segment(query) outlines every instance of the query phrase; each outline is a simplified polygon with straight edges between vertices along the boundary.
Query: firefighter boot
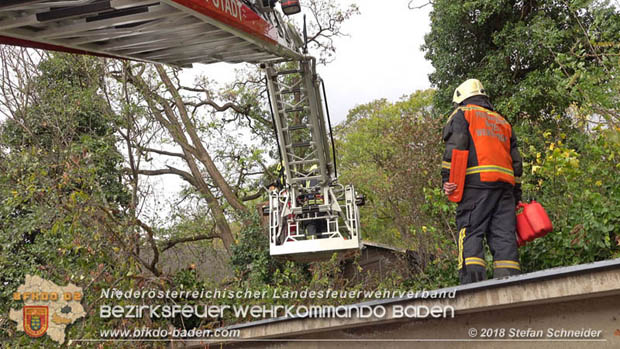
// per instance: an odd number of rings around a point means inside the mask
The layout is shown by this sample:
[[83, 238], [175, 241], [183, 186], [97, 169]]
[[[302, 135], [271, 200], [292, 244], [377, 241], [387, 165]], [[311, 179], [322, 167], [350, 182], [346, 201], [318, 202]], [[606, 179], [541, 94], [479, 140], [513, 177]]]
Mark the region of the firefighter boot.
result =
[[516, 269], [508, 268], [495, 268], [494, 271], [493, 277], [496, 278], [502, 278], [515, 275], [519, 275], [520, 271]]
[[473, 265], [469, 265], [471, 266], [467, 266], [459, 271], [459, 278], [460, 284], [466, 284], [481, 281], [487, 280], [486, 274], [486, 270], [484, 267]]

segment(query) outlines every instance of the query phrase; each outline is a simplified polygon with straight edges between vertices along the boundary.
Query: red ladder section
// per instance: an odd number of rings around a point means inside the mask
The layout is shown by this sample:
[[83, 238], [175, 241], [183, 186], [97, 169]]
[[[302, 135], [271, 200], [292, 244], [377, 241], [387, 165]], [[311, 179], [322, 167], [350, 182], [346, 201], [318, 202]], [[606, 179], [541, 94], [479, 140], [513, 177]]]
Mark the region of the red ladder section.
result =
[[235, 0], [77, 0], [70, 1], [37, 0], [2, 0], [0, 4], [0, 44], [6, 44], [76, 53], [81, 53], [182, 66], [188, 66], [193, 63], [238, 62], [266, 62], [283, 58], [296, 59], [302, 58], [298, 49], [301, 41], [297, 33], [289, 27], [277, 12], [256, 7], [250, 2]]

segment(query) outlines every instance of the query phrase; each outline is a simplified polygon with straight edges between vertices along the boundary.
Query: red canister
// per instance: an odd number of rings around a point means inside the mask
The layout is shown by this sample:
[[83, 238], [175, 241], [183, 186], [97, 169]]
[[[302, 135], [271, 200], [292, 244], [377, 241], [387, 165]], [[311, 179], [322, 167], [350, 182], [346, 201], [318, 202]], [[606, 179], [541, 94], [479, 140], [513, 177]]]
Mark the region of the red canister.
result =
[[523, 246], [527, 242], [533, 241], [535, 239], [543, 236], [552, 231], [552, 223], [541, 204], [533, 200], [531, 203], [518, 203], [517, 210], [522, 209], [522, 211], [516, 215], [517, 241], [519, 246]]
[[552, 223], [544, 209], [541, 204], [533, 200], [531, 203], [525, 205], [523, 212], [527, 219], [531, 227], [535, 234], [535, 238], [542, 237], [553, 230]]
[[522, 211], [516, 215], [516, 228], [517, 232], [518, 240], [522, 240], [520, 246], [524, 245], [526, 241], [527, 242], [532, 241], [535, 237], [535, 233], [531, 226], [525, 213], [525, 208], [527, 204], [519, 203], [516, 210], [522, 209]]

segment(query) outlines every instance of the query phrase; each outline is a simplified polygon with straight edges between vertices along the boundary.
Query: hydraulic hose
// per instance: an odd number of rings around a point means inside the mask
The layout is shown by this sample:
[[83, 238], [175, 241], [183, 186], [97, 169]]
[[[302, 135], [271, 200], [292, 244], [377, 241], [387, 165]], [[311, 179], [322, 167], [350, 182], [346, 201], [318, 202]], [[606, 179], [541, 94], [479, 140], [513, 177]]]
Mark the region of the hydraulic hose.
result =
[[323, 93], [324, 101], [327, 117], [329, 129], [332, 148], [332, 153], [334, 164], [334, 170], [335, 178], [338, 178], [336, 153], [335, 144], [333, 136], [332, 126], [331, 121], [329, 109], [327, 99], [325, 84], [322, 78], [321, 80], [321, 84]]

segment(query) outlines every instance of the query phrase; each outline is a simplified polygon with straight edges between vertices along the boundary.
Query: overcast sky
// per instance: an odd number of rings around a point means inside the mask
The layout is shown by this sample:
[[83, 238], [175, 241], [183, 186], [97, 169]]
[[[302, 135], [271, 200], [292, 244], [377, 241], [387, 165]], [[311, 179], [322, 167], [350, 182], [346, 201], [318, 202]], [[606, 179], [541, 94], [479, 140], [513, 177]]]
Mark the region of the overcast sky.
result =
[[[319, 66], [318, 71], [325, 82], [332, 121], [336, 123], [343, 121], [351, 108], [358, 104], [366, 103], [379, 98], [386, 98], [393, 101], [416, 90], [429, 88], [428, 74], [433, 70], [430, 63], [426, 61], [420, 47], [423, 43], [424, 36], [430, 29], [429, 11], [431, 6], [415, 10], [408, 10], [408, 0], [391, 0], [387, 1], [367, 0], [337, 0], [343, 7], [353, 2], [358, 5], [361, 14], [350, 19], [343, 27], [343, 31], [351, 36], [335, 39], [336, 60], [326, 66]], [[197, 69], [206, 72], [212, 79], [223, 82], [233, 79], [235, 65], [222, 63], [208, 66], [199, 66], [184, 73], [192, 76]]]
[[[395, 101], [401, 96], [410, 94], [416, 90], [429, 88], [428, 74], [432, 71], [432, 66], [424, 59], [424, 55], [420, 48], [424, 41], [424, 36], [430, 29], [429, 6], [416, 10], [408, 10], [408, 0], [377, 1], [373, 0], [357, 0], [361, 15], [354, 17], [344, 26], [344, 30], [350, 37], [336, 40], [337, 56], [335, 61], [319, 71], [326, 84], [332, 118], [338, 122], [344, 120], [349, 110], [357, 104], [363, 104], [379, 98], [387, 98]], [[352, 1], [339, 1], [345, 5]]]

